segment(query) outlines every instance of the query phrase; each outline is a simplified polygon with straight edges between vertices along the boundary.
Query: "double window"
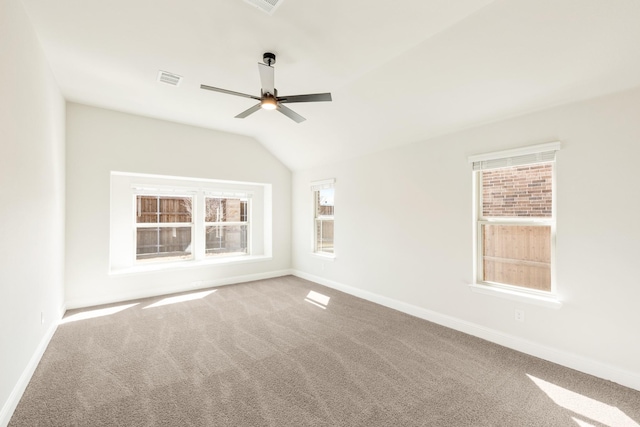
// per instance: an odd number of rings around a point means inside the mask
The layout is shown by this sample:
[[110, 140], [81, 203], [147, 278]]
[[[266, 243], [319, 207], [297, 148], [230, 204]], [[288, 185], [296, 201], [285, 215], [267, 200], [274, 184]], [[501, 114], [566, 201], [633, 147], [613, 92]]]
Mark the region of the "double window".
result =
[[271, 216], [271, 184], [250, 183], [112, 172], [111, 177], [110, 242], [110, 269], [111, 273], [160, 269], [166, 264], [186, 266], [213, 263], [248, 262], [260, 260], [271, 256], [272, 241]]
[[555, 293], [554, 272], [555, 232], [555, 199], [554, 195], [555, 179], [555, 154], [559, 147], [559, 142], [470, 157], [475, 175], [476, 201], [475, 205], [476, 281], [482, 284], [544, 295]]
[[135, 245], [136, 261], [159, 260], [163, 261], [209, 257], [249, 255], [249, 197], [239, 197], [210, 196], [201, 191], [197, 191], [190, 195], [137, 194], [135, 198], [136, 202], [136, 234]]
[[335, 196], [334, 179], [313, 182], [311, 186], [313, 195], [314, 215], [314, 226], [313, 249], [313, 253], [329, 256], [334, 256], [334, 218]]

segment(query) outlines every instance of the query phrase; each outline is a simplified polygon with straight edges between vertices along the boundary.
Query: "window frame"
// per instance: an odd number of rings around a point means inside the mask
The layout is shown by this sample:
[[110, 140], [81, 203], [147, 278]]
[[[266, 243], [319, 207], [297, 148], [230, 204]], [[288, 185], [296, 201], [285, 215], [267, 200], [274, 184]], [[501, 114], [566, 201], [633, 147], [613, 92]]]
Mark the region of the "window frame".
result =
[[[252, 255], [250, 235], [250, 207], [251, 193], [224, 192], [212, 193], [202, 189], [189, 189], [185, 191], [176, 188], [174, 192], [167, 190], [158, 190], [132, 187], [134, 217], [133, 224], [133, 254], [134, 258], [133, 265], [159, 264], [187, 262], [197, 260], [228, 258], [242, 258]], [[137, 259], [137, 228], [164, 228], [185, 227], [191, 226], [191, 256], [183, 258], [175, 257], [161, 257], [145, 259]], [[136, 219], [137, 213], [137, 198], [141, 195], [160, 198], [165, 197], [190, 197], [192, 201], [191, 223], [147, 223], [137, 223]], [[217, 255], [206, 253], [206, 228], [212, 225], [247, 225], [247, 244], [246, 253], [222, 254]], [[231, 199], [247, 200], [247, 222], [206, 222], [206, 202], [206, 198]]]
[[[239, 264], [268, 261], [273, 259], [273, 217], [272, 184], [266, 183], [220, 180], [203, 178], [182, 177], [111, 171], [110, 177], [109, 242], [109, 256], [108, 275], [132, 274], [171, 269], [197, 268], [207, 266]], [[192, 234], [191, 249], [194, 256], [187, 259], [178, 259], [171, 257], [158, 258], [137, 262], [136, 257], [136, 194], [166, 196], [193, 196], [192, 217]], [[204, 196], [229, 198], [249, 198], [247, 253], [236, 254], [225, 256], [205, 256], [206, 241]]]
[[[555, 308], [559, 308], [558, 287], [556, 277], [556, 239], [557, 223], [556, 218], [557, 180], [555, 154], [560, 148], [560, 141], [538, 145], [471, 156], [467, 159], [474, 167], [472, 172], [473, 180], [473, 272], [474, 282], [471, 286], [473, 290], [480, 292], [509, 298]], [[522, 286], [484, 281], [484, 242], [483, 225], [494, 225], [545, 226], [550, 227], [550, 291], [540, 290]], [[484, 216], [483, 209], [483, 203], [482, 172], [486, 170], [495, 170], [513, 166], [528, 166], [537, 164], [551, 164], [551, 185], [552, 193], [550, 217], [492, 217]], [[484, 166], [484, 162], [488, 162], [490, 166]], [[495, 164], [504, 164], [496, 167]], [[508, 164], [513, 160], [514, 164]]]
[[[335, 178], [311, 182], [312, 206], [313, 213], [312, 234], [312, 254], [324, 258], [335, 259], [336, 255], [335, 234]], [[334, 229], [333, 252], [319, 250], [317, 229], [319, 221], [332, 221]], [[326, 189], [334, 189], [334, 204], [333, 215], [318, 215], [318, 204], [319, 194], [315, 194]]]
[[[161, 192], [156, 193], [136, 192], [134, 191], [132, 195], [133, 199], [134, 212], [133, 229], [134, 234], [133, 241], [134, 249], [133, 253], [134, 257], [133, 264], [142, 264], [162, 262], [188, 261], [195, 258], [195, 252], [193, 249], [193, 244], [195, 236], [195, 220], [193, 211], [191, 214], [191, 222], [175, 222], [167, 223], [157, 222], [151, 223], [137, 222], [137, 218], [140, 214], [137, 198], [140, 196], [153, 197], [157, 198], [158, 202], [157, 215], [161, 214], [159, 207], [161, 198], [168, 198], [172, 197], [177, 198], [190, 198], [194, 207], [196, 202], [194, 194], [167, 193]], [[153, 228], [184, 228], [186, 227], [190, 228], [192, 250], [189, 257], [172, 256], [164, 257], [151, 257], [147, 259], [139, 259], [137, 254], [138, 234], [138, 229]]]
[[[211, 194], [205, 192], [203, 199], [203, 224], [205, 247], [203, 256], [206, 258], [238, 257], [251, 256], [251, 198], [249, 195], [235, 196], [228, 196]], [[206, 243], [206, 231], [208, 227], [239, 226], [246, 226], [246, 253], [242, 254], [213, 254], [207, 252]], [[245, 221], [206, 221], [206, 198], [228, 199], [239, 200], [246, 203], [244, 211]], [[240, 218], [244, 217], [243, 216], [241, 207]]]

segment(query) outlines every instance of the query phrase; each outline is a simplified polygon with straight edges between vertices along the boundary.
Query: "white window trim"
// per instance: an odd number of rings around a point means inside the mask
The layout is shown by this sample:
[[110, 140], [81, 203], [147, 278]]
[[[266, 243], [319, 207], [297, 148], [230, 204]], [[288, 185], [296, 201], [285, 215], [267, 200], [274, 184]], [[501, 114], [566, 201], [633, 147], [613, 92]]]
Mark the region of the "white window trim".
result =
[[115, 276], [169, 270], [176, 270], [209, 267], [213, 265], [240, 264], [270, 261], [274, 258], [270, 255], [248, 255], [240, 257], [223, 257], [219, 259], [204, 259], [198, 260], [194, 259], [188, 260], [169, 261], [162, 263], [158, 263], [138, 264], [131, 267], [109, 271], [109, 275]]
[[334, 188], [336, 182], [335, 178], [330, 178], [332, 179], [328, 179], [316, 181], [311, 182], [311, 190], [314, 191], [318, 191], [322, 189], [325, 189]]
[[[561, 149], [561, 143], [558, 141], [549, 143], [469, 156], [468, 160], [473, 166], [473, 237], [473, 271], [474, 283], [469, 285], [470, 289], [475, 292], [552, 308], [560, 308], [562, 303], [558, 294], [556, 275], [556, 194], [556, 178], [555, 153]], [[551, 291], [547, 292], [510, 285], [482, 281], [482, 245], [481, 224], [517, 224], [538, 226], [546, 225], [551, 227]], [[552, 217], [527, 219], [513, 218], [488, 219], [482, 217], [482, 200], [481, 183], [479, 179], [479, 171], [506, 167], [519, 164], [535, 164], [537, 163], [553, 163], [552, 172]]]
[[322, 252], [311, 252], [311, 256], [321, 259], [329, 261], [335, 261], [336, 256], [334, 252], [334, 254]]
[[520, 291], [498, 287], [488, 286], [484, 284], [470, 284], [469, 288], [474, 292], [520, 302], [527, 303], [544, 307], [558, 309], [562, 307], [562, 303], [557, 296], [545, 295], [530, 294]]
[[559, 151], [561, 148], [561, 143], [558, 141], [548, 143], [529, 146], [512, 149], [493, 152], [468, 156], [468, 162], [472, 164], [475, 163], [485, 161], [510, 158], [553, 151]]
[[[217, 265], [240, 264], [272, 260], [272, 188], [271, 184], [222, 180], [143, 174], [111, 171], [110, 227], [110, 258], [108, 275], [122, 275], [153, 271], [189, 268], [198, 268]], [[131, 205], [131, 193], [154, 195], [181, 195], [194, 196], [198, 193], [202, 194], [202, 204], [205, 197], [215, 197], [248, 198], [252, 225], [249, 234], [250, 253], [245, 255], [213, 257], [205, 257], [176, 260], [152, 261], [137, 263], [135, 259], [135, 219], [132, 233], [126, 224], [131, 222], [131, 214], [135, 218], [135, 209], [130, 208], [135, 206], [135, 194]], [[193, 233], [204, 232], [204, 221], [198, 224], [197, 217], [205, 214], [197, 199], [194, 203], [194, 216], [192, 226]], [[201, 239], [202, 250], [204, 250], [205, 240]], [[253, 202], [257, 199], [257, 211]]]
[[312, 220], [311, 249], [311, 255], [322, 259], [334, 261], [336, 257], [335, 246], [335, 232], [334, 235], [334, 253], [323, 252], [317, 250], [316, 231], [316, 223], [318, 219], [329, 219], [334, 221], [334, 232], [335, 230], [335, 210], [333, 216], [324, 216], [316, 217], [315, 192], [325, 189], [335, 188], [335, 178], [331, 178], [329, 179], [319, 180], [311, 182], [310, 186], [312, 193], [312, 213], [313, 211]]

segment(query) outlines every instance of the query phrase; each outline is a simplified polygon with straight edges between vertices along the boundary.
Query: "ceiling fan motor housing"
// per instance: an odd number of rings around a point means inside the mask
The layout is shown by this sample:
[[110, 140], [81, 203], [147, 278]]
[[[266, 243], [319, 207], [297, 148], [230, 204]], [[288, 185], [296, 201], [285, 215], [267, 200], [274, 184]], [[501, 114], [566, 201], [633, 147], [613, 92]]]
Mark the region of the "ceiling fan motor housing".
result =
[[265, 52], [263, 55], [263, 60], [265, 64], [270, 66], [276, 63], [276, 55], [270, 52]]

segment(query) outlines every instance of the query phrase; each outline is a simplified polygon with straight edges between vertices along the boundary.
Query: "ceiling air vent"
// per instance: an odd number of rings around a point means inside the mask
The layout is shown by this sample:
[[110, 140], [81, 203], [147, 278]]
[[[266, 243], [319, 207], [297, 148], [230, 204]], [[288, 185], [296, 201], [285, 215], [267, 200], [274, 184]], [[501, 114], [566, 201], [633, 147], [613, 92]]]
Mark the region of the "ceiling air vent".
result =
[[284, 0], [244, 0], [245, 2], [250, 4], [268, 14], [271, 16]]
[[178, 86], [182, 80], [182, 77], [165, 71], [159, 71], [158, 78], [157, 80], [162, 83], [163, 83], [174, 86]]

